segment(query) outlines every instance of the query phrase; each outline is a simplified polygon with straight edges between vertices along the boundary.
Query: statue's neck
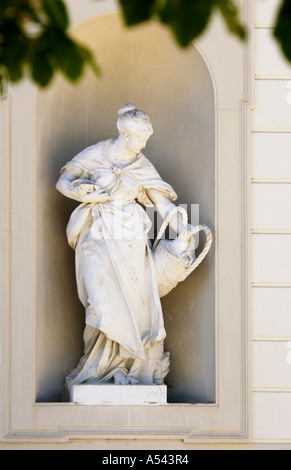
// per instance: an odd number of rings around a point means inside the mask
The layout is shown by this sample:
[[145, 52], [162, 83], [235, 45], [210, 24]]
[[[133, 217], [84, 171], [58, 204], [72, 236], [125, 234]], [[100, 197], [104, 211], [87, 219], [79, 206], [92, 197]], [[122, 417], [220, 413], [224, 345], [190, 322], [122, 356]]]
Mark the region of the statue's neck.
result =
[[124, 166], [131, 163], [137, 159], [139, 155], [139, 153], [133, 152], [126, 148], [122, 140], [120, 139], [115, 139], [117, 140], [113, 140], [109, 149], [109, 154], [111, 162], [116, 165], [123, 166]]

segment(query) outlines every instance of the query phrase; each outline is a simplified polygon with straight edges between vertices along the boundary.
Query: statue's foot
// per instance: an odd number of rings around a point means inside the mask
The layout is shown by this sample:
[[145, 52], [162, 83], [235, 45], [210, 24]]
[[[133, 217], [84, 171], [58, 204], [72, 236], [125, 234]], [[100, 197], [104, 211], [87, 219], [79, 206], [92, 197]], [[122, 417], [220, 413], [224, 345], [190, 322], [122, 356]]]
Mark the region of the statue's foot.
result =
[[153, 381], [154, 385], [162, 385], [164, 384], [164, 380], [159, 378], [154, 378]]
[[130, 384], [134, 385], [138, 384], [138, 381], [132, 377], [128, 376], [128, 374], [124, 371], [117, 370], [114, 374], [114, 383], [117, 385], [128, 385]]
[[118, 371], [114, 372], [114, 383], [117, 385], [127, 385], [129, 382], [127, 376], [127, 375], [124, 371], [120, 371], [116, 370]]
[[139, 381], [130, 376], [128, 376], [129, 382], [131, 385], [135, 385], [139, 384]]

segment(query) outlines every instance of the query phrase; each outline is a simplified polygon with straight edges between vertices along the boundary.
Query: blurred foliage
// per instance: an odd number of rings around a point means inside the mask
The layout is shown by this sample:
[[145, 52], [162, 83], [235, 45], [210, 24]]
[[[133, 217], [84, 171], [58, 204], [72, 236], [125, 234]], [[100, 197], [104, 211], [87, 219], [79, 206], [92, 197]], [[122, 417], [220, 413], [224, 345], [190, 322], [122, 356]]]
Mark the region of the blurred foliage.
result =
[[214, 12], [221, 13], [229, 30], [243, 40], [246, 35], [245, 27], [240, 22], [238, 9], [234, 0], [119, 0], [125, 21], [127, 25], [134, 25], [147, 20], [154, 18], [160, 21], [171, 29], [179, 45], [183, 47], [187, 46], [201, 34], [207, 26]]
[[[97, 75], [99, 70], [92, 53], [87, 47], [78, 43], [70, 36], [69, 29], [70, 24], [66, 4], [64, 0], [0, 0], [0, 84], [1, 90], [5, 81], [16, 82], [27, 76], [41, 87], [46, 87], [51, 81], [56, 71], [61, 71], [68, 80], [75, 82], [81, 78], [85, 67], [90, 66]], [[182, 47], [187, 47], [206, 29], [213, 15], [217, 13], [221, 15], [229, 31], [242, 40], [246, 38], [246, 30], [240, 19], [240, 14], [236, 0], [119, 0], [122, 15], [126, 25], [131, 26], [153, 19], [159, 21], [171, 30], [178, 44]], [[274, 36], [279, 43], [287, 59], [291, 62], [291, 0], [278, 0], [278, 15], [274, 30]]]
[[280, 7], [279, 9], [274, 32], [274, 35], [280, 45], [283, 52], [287, 60], [291, 62], [291, 0], [281, 0]]
[[60, 70], [66, 78], [73, 82], [77, 81], [82, 75], [85, 65], [90, 65], [97, 74], [98, 67], [90, 50], [71, 38], [68, 31], [69, 25], [69, 19], [66, 7], [62, 0], [0, 0], [0, 85], [2, 90], [5, 81], [17, 82], [26, 76], [28, 76], [41, 87], [47, 86], [51, 81], [56, 70]]

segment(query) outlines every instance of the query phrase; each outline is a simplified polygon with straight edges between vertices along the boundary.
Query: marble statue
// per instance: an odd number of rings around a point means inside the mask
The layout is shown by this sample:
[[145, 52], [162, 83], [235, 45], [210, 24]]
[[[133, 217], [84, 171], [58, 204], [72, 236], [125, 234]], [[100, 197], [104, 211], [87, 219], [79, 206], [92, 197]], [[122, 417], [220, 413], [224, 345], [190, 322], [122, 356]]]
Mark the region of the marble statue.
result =
[[[167, 266], [158, 273], [158, 257], [166, 259], [163, 252], [181, 261], [185, 270], [194, 261], [193, 232], [173, 202], [178, 198], [174, 189], [163, 180], [152, 164], [142, 152], [153, 130], [149, 116], [130, 103], [119, 108], [117, 124], [119, 138], [102, 141], [82, 151], [62, 168], [56, 188], [64, 195], [81, 203], [71, 215], [67, 228], [68, 243], [75, 251], [76, 276], [79, 299], [85, 307], [84, 354], [77, 366], [66, 379], [67, 388], [84, 383], [104, 384], [111, 383], [122, 385], [133, 384], [163, 384], [169, 369], [169, 354], [164, 351], [165, 330], [160, 299], [180, 281], [171, 280], [166, 291], [162, 278], [159, 286], [159, 277], [163, 277], [162, 271], [167, 275]], [[153, 250], [148, 239], [151, 222], [144, 207], [155, 206], [160, 214], [177, 231], [177, 238], [163, 250]]]

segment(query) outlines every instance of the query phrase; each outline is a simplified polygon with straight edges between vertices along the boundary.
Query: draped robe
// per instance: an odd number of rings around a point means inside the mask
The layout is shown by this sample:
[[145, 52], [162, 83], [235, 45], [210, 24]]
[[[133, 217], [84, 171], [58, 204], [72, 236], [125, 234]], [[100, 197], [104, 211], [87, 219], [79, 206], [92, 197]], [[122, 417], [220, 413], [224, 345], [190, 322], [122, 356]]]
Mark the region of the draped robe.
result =
[[86, 310], [84, 341], [85, 346], [84, 355], [77, 366], [67, 378], [67, 386], [88, 381], [102, 382], [110, 380], [116, 370], [124, 370], [139, 380], [136, 361], [146, 360], [146, 350], [159, 344], [166, 336], [153, 259], [147, 236], [152, 224], [145, 211], [138, 202], [145, 206], [154, 206], [147, 191], [153, 189], [173, 201], [178, 197], [172, 187], [163, 180], [150, 162], [142, 153], [131, 163], [121, 167], [112, 164], [107, 152], [114, 141], [107, 140], [87, 148], [66, 164], [62, 171], [71, 167], [77, 167], [82, 173], [78, 180], [72, 183], [72, 190], [77, 191], [79, 195], [92, 185], [96, 189], [110, 194], [110, 201], [103, 203], [81, 203], [72, 214], [67, 227], [68, 242], [75, 251], [76, 279], [79, 298]]

